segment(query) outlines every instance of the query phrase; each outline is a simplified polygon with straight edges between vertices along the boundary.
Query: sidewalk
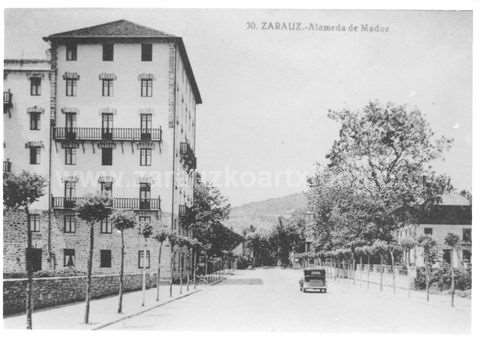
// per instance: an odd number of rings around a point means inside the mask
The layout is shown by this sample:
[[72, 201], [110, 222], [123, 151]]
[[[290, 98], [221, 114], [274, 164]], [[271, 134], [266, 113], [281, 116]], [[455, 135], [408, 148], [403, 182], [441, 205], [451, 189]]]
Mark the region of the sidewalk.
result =
[[[158, 303], [156, 300], [156, 287], [151, 288], [146, 291], [145, 306], [141, 307], [142, 295], [142, 290], [123, 294], [123, 313], [117, 314], [118, 302], [118, 295], [91, 300], [90, 307], [90, 324], [83, 324], [85, 308], [85, 302], [82, 301], [56, 307], [46, 308], [34, 312], [32, 317], [33, 323], [33, 329], [93, 329], [100, 328], [104, 325], [116, 320], [129, 317], [160, 306], [178, 299], [183, 298], [201, 291], [207, 285], [203, 284], [194, 289], [192, 283], [188, 292], [185, 284], [181, 295], [179, 285], [174, 285], [172, 297], [169, 296], [169, 284], [162, 284], [160, 287], [160, 294]], [[26, 314], [4, 317], [4, 329], [25, 329], [26, 319]]]

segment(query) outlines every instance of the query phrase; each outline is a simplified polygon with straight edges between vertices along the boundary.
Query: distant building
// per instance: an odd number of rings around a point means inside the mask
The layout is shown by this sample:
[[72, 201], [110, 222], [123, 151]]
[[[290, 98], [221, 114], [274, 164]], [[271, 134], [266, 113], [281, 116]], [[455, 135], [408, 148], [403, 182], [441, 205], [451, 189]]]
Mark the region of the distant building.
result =
[[[466, 199], [459, 195], [453, 194], [444, 197], [441, 203], [432, 207], [429, 212], [420, 217], [417, 225], [409, 225], [399, 230], [397, 236], [399, 239], [407, 236], [416, 239], [422, 235], [429, 235], [437, 242], [437, 264], [442, 262], [451, 263], [451, 249], [445, 243], [445, 238], [448, 233], [456, 234], [460, 239], [460, 246], [457, 252], [457, 256], [453, 256], [453, 265], [457, 267], [471, 264], [472, 220], [472, 208], [470, 202]], [[407, 262], [419, 266], [423, 266], [424, 262], [423, 251], [421, 247], [416, 247], [407, 254]]]
[[[196, 105], [202, 102], [182, 38], [165, 33], [124, 20], [104, 24], [51, 35], [44, 38], [50, 45], [49, 60], [4, 60], [4, 104], [5, 148], [4, 171], [18, 172], [25, 170], [40, 174], [48, 179], [47, 194], [32, 207], [31, 221], [34, 247], [38, 250], [34, 269], [60, 269], [68, 266], [86, 271], [88, 247], [88, 229], [76, 215], [73, 209], [85, 194], [100, 192], [112, 196], [114, 209], [134, 210], [140, 221], [150, 221], [156, 231], [163, 227], [182, 235], [191, 236], [191, 232], [182, 223], [182, 219], [193, 202], [194, 173], [196, 169]], [[120, 262], [120, 236], [112, 229], [111, 220], [107, 219], [95, 227], [94, 273], [118, 273]], [[11, 226], [24, 223], [19, 216], [4, 212], [4, 272], [25, 271], [24, 252], [26, 235], [21, 228]], [[147, 263], [143, 264], [144, 241], [137, 231], [129, 231], [127, 236], [126, 273], [138, 273], [143, 265], [154, 268], [157, 262], [158, 244], [151, 240], [148, 246]], [[164, 242], [162, 273], [170, 275], [170, 254], [168, 242]], [[178, 252], [175, 269], [189, 262], [184, 253]]]

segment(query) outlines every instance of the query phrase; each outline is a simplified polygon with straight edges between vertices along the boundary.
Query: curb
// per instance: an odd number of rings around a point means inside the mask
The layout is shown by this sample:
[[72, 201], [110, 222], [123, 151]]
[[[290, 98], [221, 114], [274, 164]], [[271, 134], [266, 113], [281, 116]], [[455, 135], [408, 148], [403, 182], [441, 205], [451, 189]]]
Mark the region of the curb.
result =
[[107, 322], [101, 324], [90, 329], [91, 330], [99, 330], [107, 327], [117, 323], [145, 313], [162, 306], [166, 305], [170, 303], [181, 299], [197, 293], [203, 290], [199, 289], [198, 289], [187, 293], [186, 293], [182, 295], [157, 304], [152, 306], [133, 313], [126, 315], [114, 320]]

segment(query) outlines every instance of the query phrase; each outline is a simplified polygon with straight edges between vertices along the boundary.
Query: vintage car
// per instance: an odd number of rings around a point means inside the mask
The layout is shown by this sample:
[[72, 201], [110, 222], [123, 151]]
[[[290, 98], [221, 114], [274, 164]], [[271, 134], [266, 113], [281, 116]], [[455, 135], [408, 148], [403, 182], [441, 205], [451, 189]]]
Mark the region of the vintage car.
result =
[[299, 281], [300, 287], [300, 292], [305, 292], [308, 290], [314, 291], [318, 291], [322, 293], [327, 293], [326, 278], [326, 274], [324, 269], [303, 269], [303, 278]]

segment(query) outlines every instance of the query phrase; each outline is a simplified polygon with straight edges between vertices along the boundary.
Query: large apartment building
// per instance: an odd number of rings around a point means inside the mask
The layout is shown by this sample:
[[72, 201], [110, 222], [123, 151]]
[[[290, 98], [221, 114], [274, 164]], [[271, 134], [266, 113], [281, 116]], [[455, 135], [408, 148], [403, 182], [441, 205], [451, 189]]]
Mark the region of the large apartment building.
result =
[[[202, 102], [182, 38], [171, 35], [124, 20], [113, 22], [51, 35], [42, 38], [50, 44], [48, 60], [5, 60], [4, 87], [5, 158], [4, 171], [18, 172], [24, 169], [48, 177], [48, 194], [33, 206], [31, 219], [34, 246], [37, 250], [36, 269], [57, 269], [72, 266], [82, 271], [86, 270], [88, 247], [88, 228], [76, 215], [74, 209], [79, 200], [87, 194], [99, 192], [112, 196], [114, 209], [134, 210], [140, 221], [150, 221], [156, 232], [163, 228], [188, 236], [192, 233], [181, 224], [181, 217], [193, 203], [194, 172], [196, 168], [195, 146], [196, 106]], [[107, 218], [95, 230], [94, 271], [98, 273], [117, 273], [120, 262], [120, 238]], [[20, 217], [4, 213], [4, 272], [24, 271], [24, 235], [12, 226]], [[126, 273], [137, 273], [143, 265], [144, 238], [136, 231], [129, 231], [126, 246]], [[157, 267], [158, 244], [149, 240], [146, 267]], [[170, 247], [165, 243], [162, 258], [162, 276], [170, 276]], [[179, 251], [177, 264], [183, 265], [184, 257]]]

